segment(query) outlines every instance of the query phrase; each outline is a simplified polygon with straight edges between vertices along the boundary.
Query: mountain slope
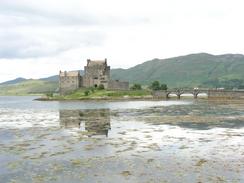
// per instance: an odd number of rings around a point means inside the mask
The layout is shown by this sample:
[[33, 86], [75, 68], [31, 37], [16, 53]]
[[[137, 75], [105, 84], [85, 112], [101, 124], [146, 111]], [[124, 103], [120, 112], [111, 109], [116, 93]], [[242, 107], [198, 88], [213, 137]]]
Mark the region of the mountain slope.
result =
[[4, 85], [0, 85], [0, 95], [18, 95], [35, 94], [39, 94], [53, 92], [58, 89], [58, 82], [46, 81], [40, 80], [36, 80], [30, 79], [14, 84]]
[[26, 80], [25, 78], [20, 77], [12, 80], [11, 80], [1, 83], [0, 84], [1, 85], [7, 85], [16, 84]]
[[136, 66], [129, 69], [118, 69], [112, 70], [112, 78], [115, 79], [127, 80], [133, 83], [149, 84], [151, 81], [158, 80], [169, 85], [171, 87], [193, 87], [200, 86], [213, 87], [218, 86], [224, 83], [226, 84], [230, 81], [237, 80], [241, 83], [244, 79], [244, 55], [234, 54], [229, 54], [216, 56], [204, 53], [194, 54], [172, 58], [166, 59], [155, 59]]

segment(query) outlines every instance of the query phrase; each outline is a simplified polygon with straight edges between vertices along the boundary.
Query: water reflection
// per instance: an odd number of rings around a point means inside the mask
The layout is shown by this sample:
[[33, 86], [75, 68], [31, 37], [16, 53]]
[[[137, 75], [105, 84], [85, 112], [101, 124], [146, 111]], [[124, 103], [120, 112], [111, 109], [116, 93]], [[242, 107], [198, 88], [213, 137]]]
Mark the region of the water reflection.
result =
[[82, 130], [83, 131], [89, 132], [88, 134], [89, 136], [98, 135], [104, 135], [108, 136], [108, 132], [111, 128], [110, 121], [110, 109], [94, 109], [90, 110], [59, 110], [59, 112], [60, 126], [64, 128], [78, 128]]

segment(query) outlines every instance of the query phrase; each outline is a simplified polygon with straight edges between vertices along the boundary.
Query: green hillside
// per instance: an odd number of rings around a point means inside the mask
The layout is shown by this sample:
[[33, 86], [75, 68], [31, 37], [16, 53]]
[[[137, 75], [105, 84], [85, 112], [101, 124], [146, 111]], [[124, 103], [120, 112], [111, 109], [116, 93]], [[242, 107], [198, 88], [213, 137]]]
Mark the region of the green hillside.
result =
[[[235, 88], [244, 88], [244, 55], [236, 54], [212, 55], [205, 53], [200, 53], [198, 54], [194, 54], [172, 58], [166, 59], [154, 59], [143, 63], [128, 69], [111, 69], [111, 75], [112, 79], [116, 79], [128, 81], [132, 84], [135, 83], [139, 83], [143, 85], [148, 85], [153, 81], [157, 80], [168, 85], [171, 88], [177, 88], [188, 87], [190, 88], [197, 87], [216, 88], [214, 87]], [[20, 78], [0, 84], [0, 95], [17, 95], [32, 94], [54, 92], [58, 87], [58, 75], [47, 77], [36, 80]]]
[[13, 84], [4, 85], [0, 85], [0, 95], [16, 95], [37, 94], [53, 92], [58, 88], [58, 82], [46, 81], [41, 80], [37, 80], [29, 79], [31, 80], [26, 80], [19, 83]]
[[172, 58], [166, 59], [154, 59], [152, 60], [128, 69], [118, 69], [112, 70], [112, 78], [114, 79], [127, 80], [133, 83], [149, 84], [151, 81], [158, 80], [163, 83], [166, 83], [170, 87], [227, 87], [231, 88], [236, 87], [243, 87], [244, 83], [244, 55], [236, 54], [229, 54], [216, 56], [204, 53], [194, 54]]

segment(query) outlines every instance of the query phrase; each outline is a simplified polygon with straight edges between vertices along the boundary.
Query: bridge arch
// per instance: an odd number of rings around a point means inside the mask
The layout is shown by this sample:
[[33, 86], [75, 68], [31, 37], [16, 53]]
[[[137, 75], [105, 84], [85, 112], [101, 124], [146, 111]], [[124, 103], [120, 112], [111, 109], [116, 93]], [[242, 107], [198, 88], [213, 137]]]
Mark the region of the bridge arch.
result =
[[244, 90], [227, 90], [209, 89], [187, 89], [177, 89], [173, 90], [163, 90], [153, 91], [152, 94], [154, 97], [161, 98], [170, 98], [170, 95], [176, 95], [180, 100], [180, 97], [184, 94], [191, 94], [195, 97], [193, 98], [197, 98], [200, 96], [210, 98], [231, 98], [244, 99]]
[[200, 95], [208, 96], [208, 92], [206, 89], [206, 91], [191, 89], [193, 90], [185, 89], [186, 90], [182, 89], [176, 89], [176, 90], [160, 91], [158, 92], [161, 92], [161, 96], [163, 96], [163, 94], [166, 98], [177, 97], [179, 100], [182, 97], [191, 96], [196, 99]]
[[197, 96], [197, 98], [200, 97], [208, 97], [208, 92], [199, 92]]
[[182, 93], [180, 97], [188, 97], [195, 98], [194, 93], [189, 93], [191, 92], [187, 93], [189, 92], [185, 93]]

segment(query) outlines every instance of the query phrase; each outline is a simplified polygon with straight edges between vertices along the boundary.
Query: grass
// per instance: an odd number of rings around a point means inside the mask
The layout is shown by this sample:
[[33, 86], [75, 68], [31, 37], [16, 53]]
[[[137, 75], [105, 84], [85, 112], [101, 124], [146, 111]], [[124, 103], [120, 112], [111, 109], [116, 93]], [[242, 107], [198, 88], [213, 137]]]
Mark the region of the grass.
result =
[[[109, 99], [126, 98], [139, 97], [141, 98], [146, 96], [150, 96], [151, 94], [150, 90], [133, 90], [123, 91], [107, 90], [89, 89], [79, 89], [67, 95], [63, 96], [58, 96], [50, 97], [50, 99], [69, 99], [73, 100], [78, 99]], [[89, 90], [89, 94], [87, 95], [84, 93]]]

